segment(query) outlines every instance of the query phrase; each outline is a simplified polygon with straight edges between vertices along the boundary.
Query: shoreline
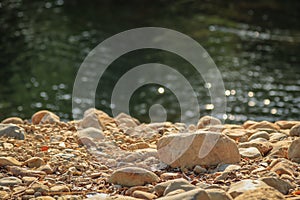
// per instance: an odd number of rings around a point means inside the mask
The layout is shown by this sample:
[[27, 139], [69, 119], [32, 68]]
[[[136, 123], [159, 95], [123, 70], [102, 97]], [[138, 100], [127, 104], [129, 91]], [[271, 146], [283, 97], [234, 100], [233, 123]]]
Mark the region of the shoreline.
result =
[[85, 112], [83, 119], [78, 121], [61, 122], [58, 116], [51, 112], [43, 110], [33, 114], [31, 122], [14, 117], [3, 120], [0, 125], [0, 199], [83, 199], [87, 198], [96, 199], [170, 199], [199, 198], [212, 200], [221, 199], [298, 199], [300, 194], [300, 121], [278, 121], [274, 123], [265, 121], [260, 122], [246, 121], [242, 125], [228, 124], [222, 125], [219, 119], [207, 116], [200, 118], [197, 124], [187, 126], [181, 123], [162, 122], [158, 123], [144, 124], [126, 114], [121, 114], [114, 118], [99, 110], [90, 109]]

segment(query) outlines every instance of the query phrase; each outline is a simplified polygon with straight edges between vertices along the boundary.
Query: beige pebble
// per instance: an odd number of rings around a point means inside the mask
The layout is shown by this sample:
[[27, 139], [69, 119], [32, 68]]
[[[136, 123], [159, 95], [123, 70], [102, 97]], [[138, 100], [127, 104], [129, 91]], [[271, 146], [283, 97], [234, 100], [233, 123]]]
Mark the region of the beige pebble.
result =
[[42, 158], [38, 157], [33, 157], [29, 159], [24, 162], [24, 164], [25, 164], [30, 168], [36, 168], [40, 167], [40, 166], [45, 164], [44, 160]]
[[154, 183], [159, 181], [159, 177], [157, 175], [152, 172], [142, 168], [134, 167], [125, 167], [127, 168], [122, 168], [117, 170], [113, 172], [108, 181], [111, 183], [117, 184], [125, 186], [134, 186], [143, 185], [147, 183]]
[[146, 192], [142, 191], [137, 191], [139, 190], [135, 191], [134, 191], [132, 195], [133, 197], [147, 200], [151, 200], [157, 198], [157, 196], [151, 193]]
[[0, 167], [5, 166], [19, 166], [23, 163], [21, 163], [19, 161], [12, 157], [0, 157]]
[[68, 186], [64, 185], [57, 185], [50, 188], [51, 193], [52, 192], [70, 192], [70, 190]]

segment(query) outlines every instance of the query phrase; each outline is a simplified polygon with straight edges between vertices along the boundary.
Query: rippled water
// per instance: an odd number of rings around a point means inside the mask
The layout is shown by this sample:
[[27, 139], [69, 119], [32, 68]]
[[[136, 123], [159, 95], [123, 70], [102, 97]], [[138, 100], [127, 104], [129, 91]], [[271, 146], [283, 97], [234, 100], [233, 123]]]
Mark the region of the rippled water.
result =
[[[199, 42], [208, 52], [215, 62], [221, 72], [226, 89], [225, 94], [227, 98], [227, 114], [218, 117], [225, 119], [227, 123], [238, 123], [247, 119], [276, 121], [280, 119], [299, 120], [300, 102], [300, 69], [299, 54], [300, 50], [299, 1], [272, 1], [238, 2], [206, 1], [202, 2], [181, 0], [177, 1], [133, 1], [129, 2], [117, 1], [65, 1], [61, 0], [49, 1], [3, 0], [0, 4], [0, 88], [0, 119], [10, 116], [19, 116], [27, 119], [36, 111], [42, 109], [50, 109], [65, 119], [72, 119], [72, 92], [74, 80], [78, 69], [87, 54], [98, 44], [110, 36], [132, 28], [148, 26], [155, 26], [173, 29], [188, 35]], [[185, 76], [196, 90], [201, 110], [201, 115], [209, 114], [214, 107], [211, 103], [208, 91], [210, 85], [203, 80], [186, 61], [168, 52], [148, 49], [135, 51], [122, 56], [113, 63], [100, 81], [105, 87], [98, 88], [96, 103], [97, 108], [111, 113], [110, 95], [114, 85], [121, 76], [134, 66], [151, 62], [159, 62], [173, 67]], [[180, 105], [172, 91], [159, 85], [147, 85], [137, 90], [132, 97], [130, 103], [131, 114], [143, 121], [149, 121], [148, 113], [150, 106], [156, 103], [161, 104], [166, 108], [169, 121], [180, 121]]]

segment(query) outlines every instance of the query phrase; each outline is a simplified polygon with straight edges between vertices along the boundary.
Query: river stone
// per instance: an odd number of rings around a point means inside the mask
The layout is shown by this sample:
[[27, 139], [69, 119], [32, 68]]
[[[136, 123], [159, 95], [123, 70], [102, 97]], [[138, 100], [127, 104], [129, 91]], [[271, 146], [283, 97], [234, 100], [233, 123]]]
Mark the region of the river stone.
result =
[[101, 124], [100, 123], [98, 119], [98, 117], [95, 113], [91, 113], [85, 116], [84, 117], [80, 122], [79, 125], [79, 127], [83, 129], [91, 127], [101, 130], [102, 130]]
[[254, 123], [254, 124], [248, 127], [248, 129], [259, 129], [263, 128], [266, 129], [264, 128], [278, 130], [280, 129], [279, 126], [273, 123], [266, 121], [262, 121], [260, 122]]
[[290, 145], [293, 142], [289, 140], [282, 140], [284, 141], [279, 141], [275, 143], [272, 143], [273, 148], [269, 154], [268, 157], [273, 158], [287, 158], [288, 153], [288, 149]]
[[17, 117], [10, 117], [5, 119], [0, 123], [5, 124], [23, 124], [24, 122], [21, 118]]
[[70, 190], [68, 186], [64, 185], [58, 185], [54, 186], [50, 188], [50, 192], [70, 192]]
[[296, 125], [292, 127], [289, 134], [291, 135], [289, 136], [295, 136], [300, 137], [300, 121], [299, 124]]
[[52, 124], [60, 121], [60, 118], [58, 116], [51, 112], [47, 110], [42, 110], [40, 111], [39, 111], [33, 114], [31, 118], [33, 124], [44, 124], [48, 123]]
[[199, 174], [208, 172], [207, 171], [207, 169], [202, 167], [198, 165], [196, 166], [195, 166], [193, 170], [195, 172], [193, 173]]
[[37, 180], [37, 178], [35, 177], [24, 176], [23, 178], [22, 176], [22, 180], [25, 185], [29, 185], [33, 182]]
[[258, 180], [254, 180], [247, 179], [231, 184], [231, 185], [228, 191], [228, 193], [234, 198], [235, 198], [245, 192], [248, 191], [256, 190], [256, 189], [264, 187], [270, 187], [267, 184], [262, 181]]
[[137, 190], [133, 192], [132, 196], [138, 198], [148, 200], [156, 199], [157, 197], [157, 196], [151, 193]]
[[84, 118], [85, 118], [90, 115], [95, 115], [97, 117], [98, 121], [99, 122], [102, 129], [105, 130], [106, 130], [106, 126], [116, 126], [115, 121], [114, 119], [109, 116], [109, 115], [104, 112], [100, 110], [98, 110], [94, 108], [91, 108], [87, 110], [84, 113]]
[[186, 180], [182, 178], [178, 178], [178, 179], [171, 180], [159, 183], [155, 185], [154, 189], [155, 193], [159, 196], [162, 196], [163, 195], [166, 188], [172, 183], [176, 182], [178, 184], [183, 184], [181, 185], [188, 184], [190, 183]]
[[0, 157], [0, 167], [5, 166], [19, 166], [23, 163], [21, 163], [14, 158], [12, 157]]
[[24, 140], [25, 138], [25, 133], [24, 129], [19, 127], [19, 126], [12, 124], [0, 124], [0, 137], [9, 137], [21, 140]]
[[227, 129], [222, 132], [222, 133], [229, 137], [230, 138], [236, 141], [243, 142], [243, 141], [247, 141], [248, 139], [248, 134], [246, 130], [242, 129], [236, 129], [230, 130], [232, 129]]
[[263, 138], [259, 138], [252, 140], [248, 142], [241, 143], [237, 146], [240, 148], [246, 148], [253, 147], [257, 148], [262, 155], [265, 155], [273, 149], [272, 143], [271, 143], [267, 140]]
[[233, 200], [285, 200], [286, 198], [279, 192], [274, 188], [270, 187], [263, 187], [261, 188], [257, 188], [253, 190], [247, 191], [240, 195], [236, 198]]
[[173, 134], [161, 137], [157, 143], [158, 155], [160, 160], [165, 163], [171, 165], [171, 167], [186, 167], [191, 168], [197, 165], [208, 165], [206, 166], [216, 165], [222, 163], [236, 163], [240, 161], [240, 155], [236, 144], [233, 140], [222, 134], [215, 132], [198, 131], [200, 132], [190, 133]]
[[263, 131], [259, 131], [255, 133], [249, 137], [249, 141], [259, 138], [265, 138], [263, 139], [269, 140], [270, 138], [269, 134], [267, 133], [269, 132]]
[[78, 131], [77, 133], [79, 138], [85, 138], [83, 137], [91, 138], [97, 141], [99, 140], [103, 140], [105, 137], [105, 136], [102, 131], [102, 130], [92, 127], [89, 127]]
[[174, 181], [169, 184], [165, 190], [163, 195], [165, 196], [171, 192], [172, 192], [179, 189], [186, 191], [188, 191], [196, 189], [196, 186], [195, 186], [191, 184], [187, 181], [182, 181], [179, 179], [175, 181]]
[[300, 124], [300, 121], [287, 121], [281, 120], [283, 121], [278, 121], [274, 123], [280, 127], [280, 129], [290, 129], [297, 124]]
[[44, 195], [49, 192], [49, 188], [48, 186], [41, 183], [34, 183], [31, 187], [35, 192], [39, 192]]
[[268, 185], [276, 189], [283, 194], [287, 195], [289, 192], [289, 190], [294, 188], [294, 186], [289, 182], [285, 180], [280, 179], [275, 177], [264, 177], [260, 179], [260, 180], [264, 182]]
[[37, 168], [45, 164], [44, 160], [42, 158], [38, 157], [34, 157], [30, 158], [23, 163], [28, 166], [30, 168]]
[[120, 113], [117, 117], [115, 117], [116, 122], [119, 128], [123, 129], [125, 130], [129, 128], [133, 128], [139, 125], [140, 124], [138, 120], [133, 118], [130, 116], [124, 113]]
[[220, 120], [214, 117], [210, 116], [205, 116], [201, 118], [200, 118], [197, 124], [197, 128], [200, 129], [205, 128], [211, 126], [220, 125], [222, 124]]
[[274, 172], [280, 176], [284, 174], [286, 174], [293, 177], [294, 175], [294, 170], [293, 168], [295, 167], [293, 163], [292, 162], [288, 160], [283, 158], [279, 158], [279, 159], [272, 161], [270, 165], [269, 166], [270, 171]]
[[166, 173], [162, 173], [160, 176], [161, 180], [167, 181], [168, 180], [173, 180], [179, 178], [183, 177], [182, 176], [180, 173], [172, 172], [164, 172]]
[[169, 196], [158, 198], [158, 200], [210, 200], [210, 198], [206, 192], [202, 189], [195, 189], [193, 190], [192, 190], [178, 194], [170, 196]]
[[299, 138], [295, 140], [291, 143], [291, 144], [288, 149], [288, 157], [289, 159], [298, 163], [300, 163], [300, 138]]
[[248, 120], [243, 123], [243, 128], [246, 129], [247, 129], [251, 126], [258, 123], [258, 122], [252, 120]]
[[249, 147], [247, 148], [239, 148], [239, 151], [242, 158], [246, 158], [253, 159], [260, 157], [261, 157], [261, 153], [260, 152], [256, 147]]
[[144, 149], [139, 149], [129, 153], [123, 156], [125, 157], [121, 159], [123, 160], [121, 161], [128, 162], [135, 162], [139, 160], [146, 160], [148, 158], [153, 157], [157, 159], [158, 157], [157, 150], [155, 149], [150, 148], [146, 148]]
[[39, 177], [47, 175], [45, 174], [47, 173], [43, 171], [31, 170], [15, 166], [11, 166], [10, 165], [9, 170], [14, 176], [24, 176]]
[[147, 125], [146, 124], [142, 124], [138, 126], [133, 128], [128, 128], [125, 132], [125, 134], [131, 136], [129, 137], [140, 138], [148, 139], [157, 137], [158, 133], [158, 131], [151, 128]]
[[283, 133], [277, 132], [274, 133], [272, 133], [271, 132], [269, 141], [271, 142], [275, 142], [283, 140], [289, 136]]
[[166, 195], [165, 196], [165, 197], [179, 194], [186, 192], [186, 191], [182, 189], [179, 189], [175, 190], [171, 192]]
[[19, 178], [11, 176], [12, 177], [5, 177], [0, 179], [0, 186], [12, 186], [17, 185], [22, 183], [22, 179], [21, 181]]
[[204, 190], [206, 191], [210, 199], [211, 200], [232, 200], [233, 198], [223, 190], [221, 189], [208, 189]]
[[158, 176], [152, 172], [142, 168], [134, 167], [127, 167], [116, 170], [112, 173], [108, 181], [108, 182], [121, 185], [124, 186], [135, 186], [144, 185], [148, 183], [154, 183], [159, 181], [160, 180]]
[[221, 164], [219, 165], [218, 165], [216, 169], [213, 171], [218, 172], [229, 172], [236, 171], [241, 169], [241, 166], [240, 165], [232, 164]]

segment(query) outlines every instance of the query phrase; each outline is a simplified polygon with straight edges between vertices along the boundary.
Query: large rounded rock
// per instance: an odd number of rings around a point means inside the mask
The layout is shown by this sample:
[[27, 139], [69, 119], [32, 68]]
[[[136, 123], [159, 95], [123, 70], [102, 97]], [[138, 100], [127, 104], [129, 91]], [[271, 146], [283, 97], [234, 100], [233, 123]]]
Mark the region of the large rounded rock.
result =
[[292, 129], [291, 129], [289, 134], [291, 135], [289, 136], [298, 136], [299, 138], [300, 134], [300, 123], [292, 127]]
[[21, 140], [24, 140], [25, 138], [25, 133], [24, 129], [23, 129], [16, 125], [12, 124], [0, 124], [0, 137], [9, 137]]
[[267, 184], [268, 185], [276, 189], [283, 194], [285, 194], [285, 195], [289, 193], [290, 189], [293, 189], [294, 187], [291, 183], [285, 180], [280, 179], [275, 177], [264, 177], [259, 180], [261, 180]]
[[42, 110], [40, 111], [39, 111], [33, 114], [31, 119], [33, 124], [43, 124], [48, 123], [52, 124], [60, 121], [60, 118], [58, 116], [51, 112], [47, 110]]
[[291, 143], [291, 144], [288, 149], [288, 157], [289, 159], [298, 163], [300, 163], [300, 138], [299, 138], [295, 140]]
[[152, 172], [142, 168], [134, 167], [126, 167], [117, 170], [113, 172], [108, 181], [111, 183], [118, 184], [124, 186], [139, 186], [144, 185], [148, 183], [154, 183], [159, 181], [160, 180], [158, 176]]
[[214, 132], [210, 132], [202, 131], [203, 132], [189, 133], [173, 134], [164, 136], [158, 141], [157, 146], [159, 158], [161, 161], [173, 167], [186, 167], [191, 168], [197, 165], [208, 165], [206, 166], [216, 165], [222, 163], [228, 163], [226, 164], [236, 163], [240, 161], [240, 155], [236, 144], [233, 140], [222, 134]]
[[251, 190], [247, 191], [244, 193], [238, 196], [235, 200], [285, 200], [286, 198], [279, 192], [275, 189], [271, 187], [264, 187], [262, 188], [256, 188], [255, 190]]
[[248, 191], [250, 191], [265, 187], [270, 187], [267, 184], [262, 181], [256, 180], [245, 179], [245, 180], [240, 181], [232, 184], [229, 189], [228, 192], [233, 198], [235, 198], [240, 195]]

